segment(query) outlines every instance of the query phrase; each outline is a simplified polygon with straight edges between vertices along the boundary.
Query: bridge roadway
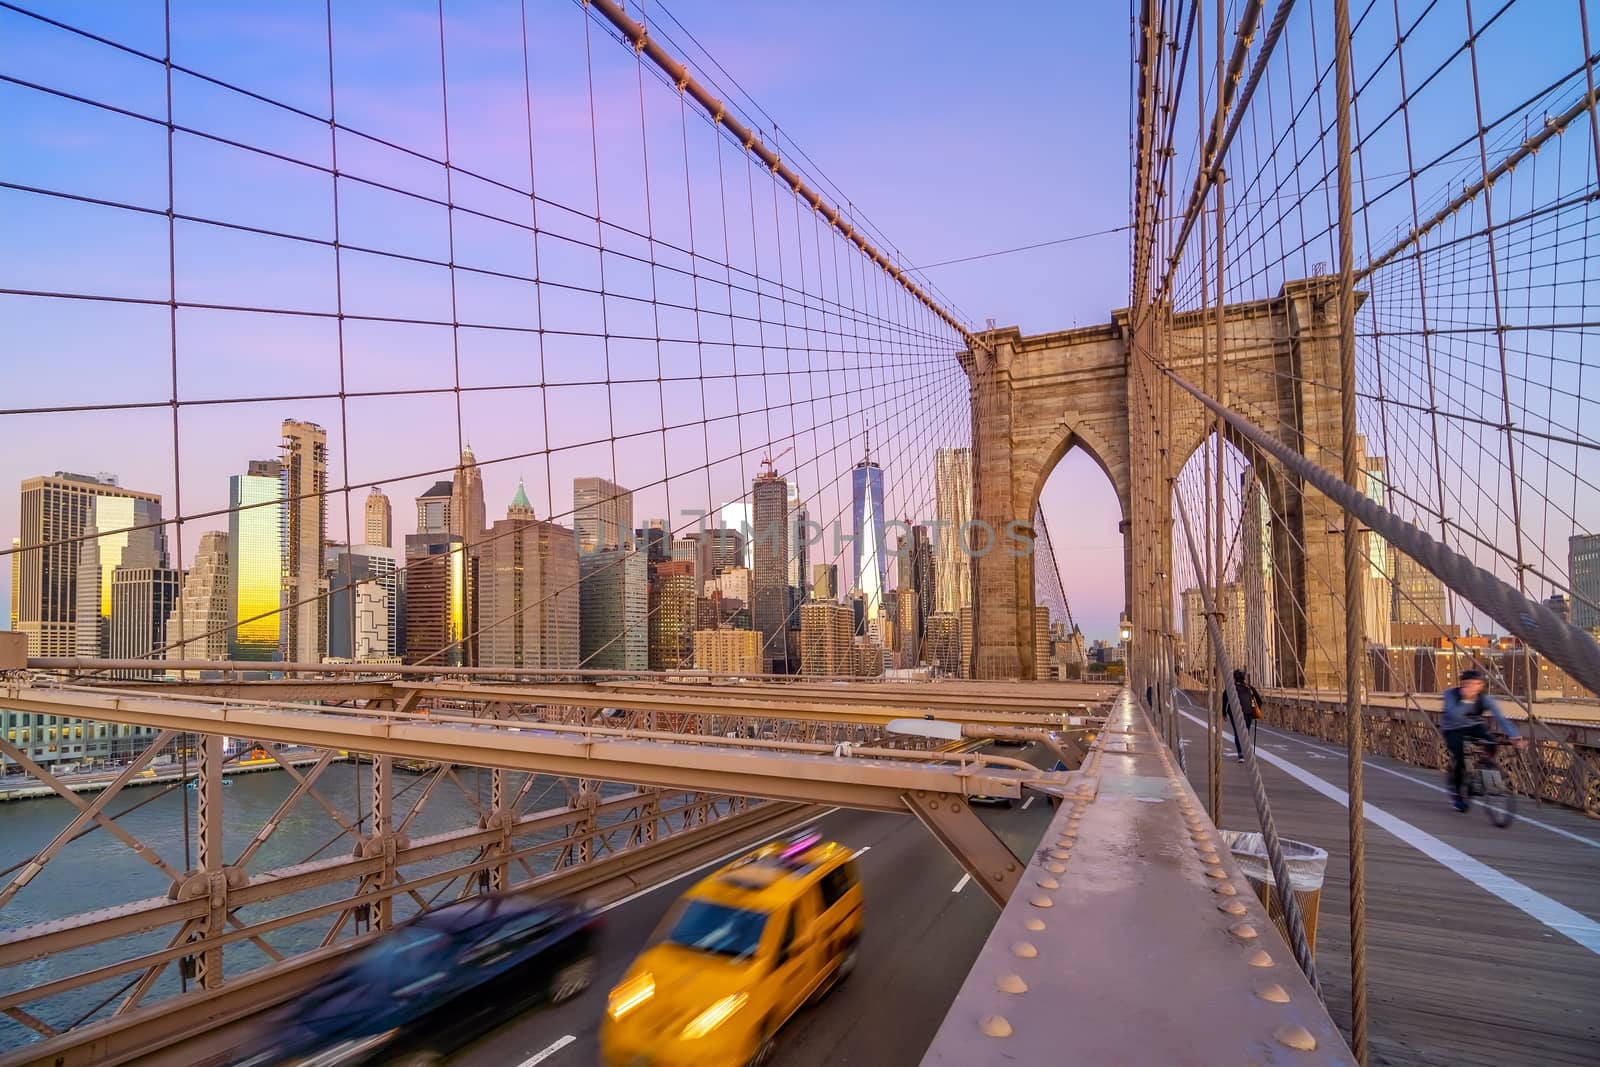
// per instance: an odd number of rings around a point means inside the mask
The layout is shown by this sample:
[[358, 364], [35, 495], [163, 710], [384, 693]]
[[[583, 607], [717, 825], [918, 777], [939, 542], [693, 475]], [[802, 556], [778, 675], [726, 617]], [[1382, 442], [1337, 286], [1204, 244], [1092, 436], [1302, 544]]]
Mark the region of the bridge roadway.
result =
[[[999, 914], [994, 904], [915, 818], [849, 809], [819, 809], [815, 821], [828, 837], [856, 848], [868, 911], [861, 958], [856, 973], [822, 1002], [799, 1013], [781, 1033], [774, 1067], [829, 1064], [869, 1067], [916, 1067]], [[628, 896], [607, 907], [595, 982], [588, 991], [563, 1006], [536, 1010], [508, 1021], [446, 1061], [454, 1067], [590, 1067], [599, 1062], [598, 1029], [610, 991], [678, 895], [713, 864]], [[1025, 856], [1035, 848], [1054, 811], [1041, 796], [1011, 806], [978, 808], [980, 816], [1015, 853]], [[1025, 749], [1003, 749], [999, 752], [1047, 766], [1055, 757], [1037, 743]], [[149, 1061], [156, 1067], [192, 1064], [196, 1046], [185, 1045], [179, 1053]], [[221, 1043], [204, 1045], [205, 1063], [224, 1062], [230, 1051]], [[885, 1026], [881, 995], [888, 992], [896, 1004], [893, 1026]], [[248, 1045], [233, 1048], [233, 1056], [247, 1055]], [[232, 1035], [248, 1033], [248, 1025], [229, 1030]]]
[[[1600, 823], [1576, 812], [1521, 800], [1517, 822], [1497, 830], [1477, 808], [1464, 815], [1452, 810], [1438, 774], [1377, 756], [1365, 760], [1367, 961], [1371, 1063], [1429, 1067], [1469, 1067], [1512, 1064], [1571, 1065], [1600, 1063], [1600, 1016], [1594, 1001], [1600, 986]], [[1343, 800], [1348, 765], [1342, 749], [1264, 726], [1258, 728], [1263, 773], [1281, 835], [1325, 847], [1330, 854], [1317, 934], [1317, 960], [1329, 1011], [1348, 1038], [1350, 1020], [1347, 813]], [[1242, 766], [1233, 760], [1231, 733], [1226, 733], [1221, 826], [1254, 830], [1258, 825]], [[1204, 709], [1191, 706], [1181, 722], [1189, 774], [1202, 798], [1206, 793]]]

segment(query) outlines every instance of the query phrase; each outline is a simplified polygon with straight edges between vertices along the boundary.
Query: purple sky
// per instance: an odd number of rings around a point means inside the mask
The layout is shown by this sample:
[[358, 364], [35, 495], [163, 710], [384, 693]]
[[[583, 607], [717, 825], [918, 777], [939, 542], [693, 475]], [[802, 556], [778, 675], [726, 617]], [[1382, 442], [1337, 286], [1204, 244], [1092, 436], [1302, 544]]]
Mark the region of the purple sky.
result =
[[[879, 336], [903, 369], [868, 376], [810, 370], [790, 412], [677, 431], [576, 450], [571, 444], [731, 412], [736, 399], [731, 381], [654, 383], [687, 367], [689, 353], [572, 336], [544, 351], [542, 390], [523, 334], [348, 321], [343, 342], [346, 392], [469, 388], [458, 408], [452, 394], [194, 404], [339, 392], [342, 381], [332, 318], [181, 309], [177, 332], [180, 487], [173, 479], [172, 397], [172, 335], [164, 306], [0, 297], [7, 410], [63, 405], [152, 404], [132, 410], [0, 415], [0, 486], [59, 469], [112, 472], [190, 515], [225, 507], [227, 476], [274, 452], [281, 418], [314, 420], [331, 429], [335, 483], [355, 483], [450, 465], [463, 435], [482, 458], [558, 448], [559, 455], [491, 464], [484, 471], [491, 521], [524, 475], [539, 514], [568, 510], [571, 476], [600, 473], [634, 485], [672, 472], [737, 454], [640, 496], [636, 519], [736, 495], [756, 471], [763, 440], [801, 434], [790, 457], [815, 520], [846, 511], [849, 467], [868, 423], [888, 469], [892, 513], [931, 509], [931, 447], [965, 442], [964, 378], [947, 370], [948, 337], [905, 301], [862, 272], [849, 281], [903, 328]], [[1126, 221], [1127, 14], [1113, 5], [1034, 10], [1020, 34], [1015, 11], [962, 5], [748, 5], [731, 21], [727, 6], [682, 0], [671, 9], [731, 76], [795, 141], [909, 264], [922, 264], [1117, 226]], [[0, 82], [0, 180], [155, 209], [144, 214], [0, 188], [0, 287], [159, 299], [167, 298], [167, 140], [163, 127]], [[567, 2], [528, 0], [532, 91], [539, 195], [593, 212], [598, 156], [600, 212], [608, 221], [686, 243], [685, 159], [675, 96], [646, 79], [649, 167], [642, 159], [633, 53], [591, 30], [596, 141], [591, 145], [582, 12]], [[443, 153], [437, 13], [426, 4], [334, 7], [336, 98], [339, 122], [433, 155]], [[174, 60], [318, 115], [328, 111], [327, 31], [322, 0], [228, 5], [173, 0]], [[989, 318], [1033, 332], [1101, 321], [1127, 300], [1126, 234], [933, 269], [927, 274], [976, 326]], [[528, 165], [518, 2], [447, 3], [451, 157], [458, 165], [526, 186]], [[181, 133], [174, 138], [174, 196], [179, 212], [270, 230], [331, 238], [330, 179], [317, 171]], [[332, 312], [335, 289], [330, 248], [180, 222], [176, 228], [178, 297], [183, 301]], [[1092, 462], [1069, 455], [1043, 497], [1076, 619], [1091, 636], [1112, 636], [1123, 597], [1115, 495]], [[167, 102], [159, 65], [0, 11], [0, 69], [17, 78], [161, 118]], [[179, 74], [173, 86], [175, 121], [298, 159], [329, 166], [328, 127]], [[570, 295], [532, 308], [528, 285], [458, 274], [459, 318], [558, 327], [653, 333], [648, 306]], [[370, 186], [340, 183], [341, 240], [443, 262], [449, 255], [445, 211]], [[445, 269], [345, 253], [339, 273], [346, 312], [448, 320], [451, 294]], [[154, 55], [163, 51], [160, 2], [86, 3], [50, 4], [50, 16]], [[339, 166], [442, 199], [443, 171], [367, 141], [341, 136]], [[455, 213], [455, 259], [513, 273], [527, 270], [527, 239]], [[709, 128], [691, 121], [688, 138], [695, 225], [702, 245], [723, 238], [707, 193], [718, 182]], [[597, 282], [594, 255], [541, 241], [542, 276]], [[488, 213], [527, 213], [527, 200], [458, 177], [453, 200]], [[412, 498], [434, 479], [421, 475], [390, 485], [400, 535], [411, 530]], [[757, 370], [738, 386], [741, 410], [772, 404]], [[184, 526], [185, 557], [223, 518], [202, 518]], [[651, 284], [608, 260], [607, 290]], [[16, 531], [17, 499], [0, 492], [0, 535]], [[546, 209], [541, 227], [584, 231], [581, 222]], [[345, 536], [344, 496], [330, 504], [330, 537]], [[597, 366], [640, 382], [606, 388]], [[749, 223], [732, 219], [726, 235], [749, 242]], [[725, 146], [723, 179], [745, 178]], [[774, 277], [770, 244], [760, 246], [762, 276]], [[673, 42], [692, 49], [682, 29], [666, 25]], [[356, 526], [365, 490], [349, 496]]]

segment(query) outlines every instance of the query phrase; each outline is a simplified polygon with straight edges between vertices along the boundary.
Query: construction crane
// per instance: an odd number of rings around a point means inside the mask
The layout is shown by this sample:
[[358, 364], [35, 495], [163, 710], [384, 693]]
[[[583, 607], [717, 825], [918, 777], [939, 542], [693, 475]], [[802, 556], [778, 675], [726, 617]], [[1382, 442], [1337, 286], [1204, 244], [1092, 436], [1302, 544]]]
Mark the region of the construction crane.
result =
[[764, 467], [763, 475], [770, 477], [775, 475], [774, 461], [794, 451], [793, 443], [776, 454], [763, 455], [761, 462]]

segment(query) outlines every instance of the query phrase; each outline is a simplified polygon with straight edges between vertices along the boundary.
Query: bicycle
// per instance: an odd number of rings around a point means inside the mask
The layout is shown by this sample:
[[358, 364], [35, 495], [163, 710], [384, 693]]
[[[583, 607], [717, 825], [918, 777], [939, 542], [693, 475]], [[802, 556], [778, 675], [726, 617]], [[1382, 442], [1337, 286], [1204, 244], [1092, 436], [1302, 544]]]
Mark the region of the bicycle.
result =
[[1469, 740], [1471, 748], [1471, 760], [1465, 775], [1465, 782], [1468, 798], [1480, 797], [1486, 814], [1493, 825], [1504, 829], [1514, 821], [1516, 809], [1516, 797], [1505, 774], [1500, 768], [1495, 757], [1497, 748], [1512, 745], [1510, 741], [1499, 739], [1482, 740], [1474, 738]]

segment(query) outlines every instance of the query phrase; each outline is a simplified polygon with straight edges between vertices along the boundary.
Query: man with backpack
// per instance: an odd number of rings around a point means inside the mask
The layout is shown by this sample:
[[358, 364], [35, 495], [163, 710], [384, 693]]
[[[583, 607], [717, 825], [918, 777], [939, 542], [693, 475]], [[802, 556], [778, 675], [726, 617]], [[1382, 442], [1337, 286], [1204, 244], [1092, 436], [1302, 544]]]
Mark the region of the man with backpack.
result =
[[1259, 691], [1247, 680], [1246, 671], [1237, 668], [1233, 672], [1233, 687], [1224, 689], [1223, 700], [1233, 731], [1239, 763], [1246, 762], [1240, 735], [1240, 715], [1236, 713], [1231, 695], [1236, 690], [1244, 706], [1242, 715], [1254, 747], [1256, 742], [1256, 727], [1261, 715], [1261, 697]]

